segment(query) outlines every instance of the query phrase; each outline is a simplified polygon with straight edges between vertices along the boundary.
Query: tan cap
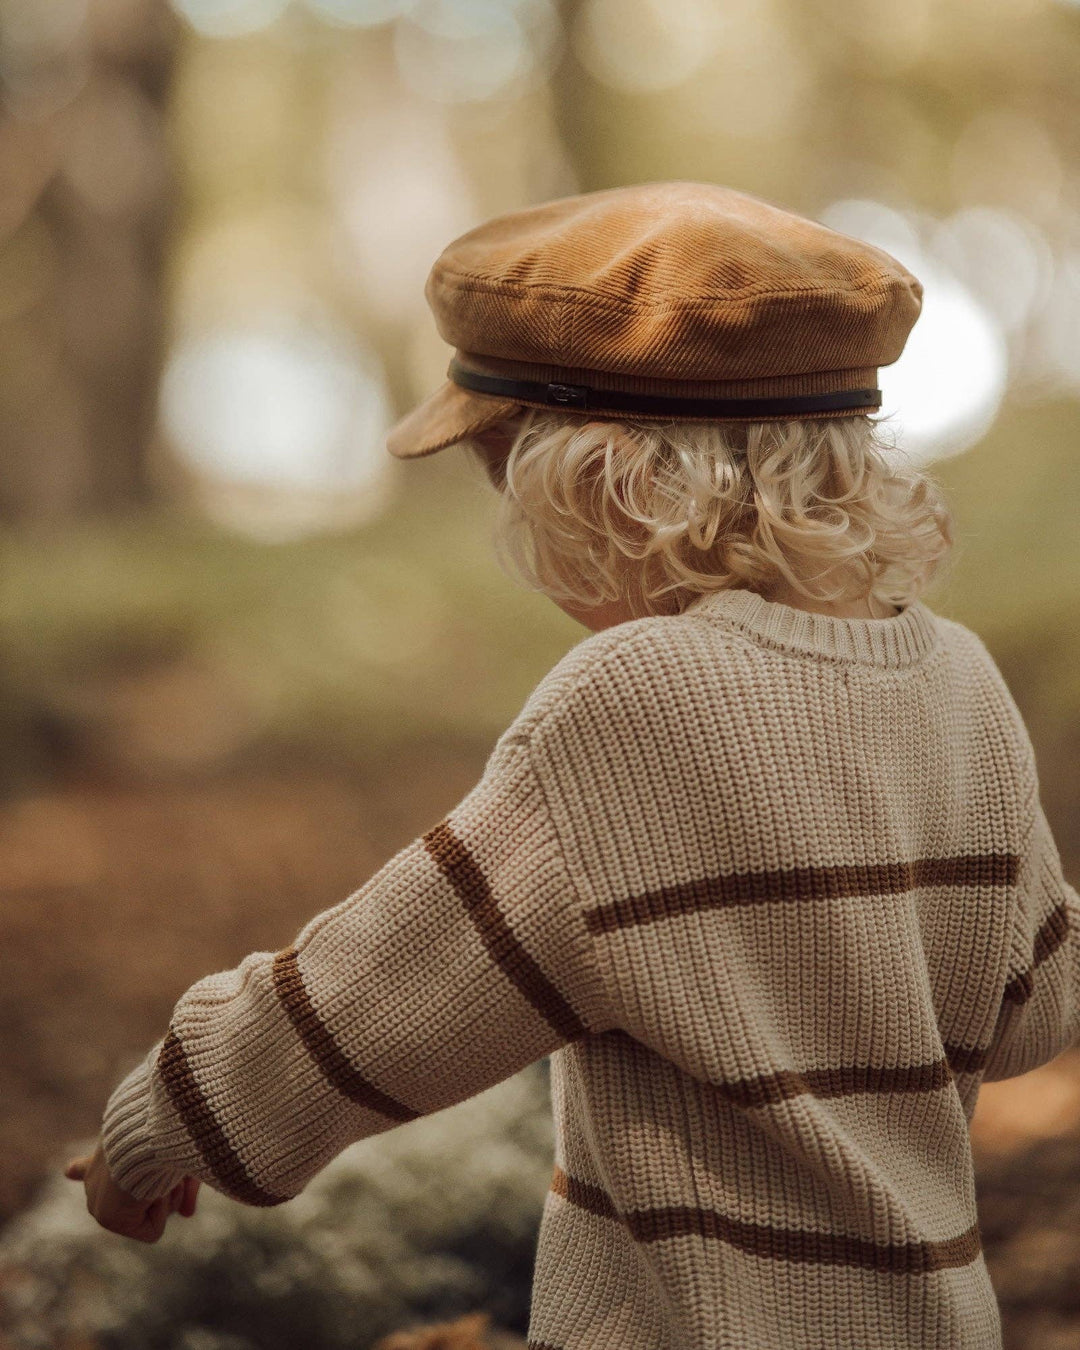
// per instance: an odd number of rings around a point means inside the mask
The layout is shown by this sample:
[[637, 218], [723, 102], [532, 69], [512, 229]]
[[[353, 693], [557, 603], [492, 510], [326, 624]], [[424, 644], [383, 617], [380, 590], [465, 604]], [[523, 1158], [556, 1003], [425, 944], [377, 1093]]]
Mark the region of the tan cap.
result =
[[877, 369], [897, 360], [922, 307], [920, 282], [887, 252], [746, 194], [715, 184], [676, 181], [640, 184], [563, 198], [493, 218], [449, 243], [432, 267], [424, 292], [441, 335], [455, 350], [446, 382], [391, 430], [386, 447], [399, 459], [431, 454], [525, 407], [554, 408], [598, 419], [622, 417], [730, 421], [865, 414], [881, 408]]

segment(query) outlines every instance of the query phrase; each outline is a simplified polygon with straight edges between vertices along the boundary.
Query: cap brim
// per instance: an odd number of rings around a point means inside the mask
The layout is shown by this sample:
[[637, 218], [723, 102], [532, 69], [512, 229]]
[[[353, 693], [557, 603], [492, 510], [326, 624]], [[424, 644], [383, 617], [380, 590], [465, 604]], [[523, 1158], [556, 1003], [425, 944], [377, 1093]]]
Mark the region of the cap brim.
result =
[[389, 453], [400, 459], [420, 457], [445, 448], [518, 411], [523, 405], [506, 399], [476, 393], [448, 381], [391, 428], [386, 443]]

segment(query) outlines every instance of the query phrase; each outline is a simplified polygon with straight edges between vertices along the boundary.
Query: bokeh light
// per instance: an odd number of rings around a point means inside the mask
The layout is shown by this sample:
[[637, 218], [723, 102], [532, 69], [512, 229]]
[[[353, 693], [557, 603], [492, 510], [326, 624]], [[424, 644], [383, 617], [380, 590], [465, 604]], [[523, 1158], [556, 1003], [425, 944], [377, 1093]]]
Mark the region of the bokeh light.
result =
[[308, 9], [319, 17], [341, 25], [364, 28], [373, 27], [399, 17], [413, 8], [416, 0], [306, 0]]
[[1035, 326], [1035, 342], [1036, 372], [1051, 389], [1064, 389], [1080, 397], [1080, 248], [1066, 248], [1057, 260], [1045, 304], [1041, 307]]
[[708, 0], [686, 0], [673, 6], [658, 0], [587, 0], [578, 12], [572, 36], [577, 57], [595, 78], [614, 88], [638, 93], [661, 90], [682, 83], [703, 66], [715, 53], [725, 28], [725, 7]]
[[387, 402], [381, 371], [373, 356], [328, 322], [317, 326], [291, 315], [269, 313], [232, 329], [194, 333], [178, 341], [165, 369], [162, 387], [162, 414], [166, 431], [194, 470], [213, 482], [276, 490], [301, 509], [295, 520], [284, 510], [274, 512], [275, 533], [299, 533], [311, 527], [311, 494], [349, 498], [351, 519], [367, 518], [381, 506], [388, 463], [382, 440], [387, 423]]
[[274, 23], [288, 7], [289, 0], [172, 0], [174, 8], [201, 34], [212, 37], [229, 38], [245, 36], [256, 32]]
[[918, 272], [925, 288], [923, 310], [899, 361], [881, 371], [881, 386], [884, 395], [883, 414], [892, 416], [900, 432], [900, 444], [913, 460], [929, 461], [956, 454], [977, 443], [993, 423], [1005, 392], [1009, 360], [1000, 327], [967, 289], [929, 257], [923, 261]]
[[349, 276], [366, 308], [387, 319], [422, 310], [431, 322], [422, 293], [428, 270], [445, 243], [476, 223], [477, 207], [441, 117], [408, 105], [369, 118], [363, 136], [357, 136], [355, 122], [343, 123], [328, 156], [329, 187], [341, 216], [350, 247]]
[[917, 225], [902, 213], [872, 200], [848, 199], [833, 203], [820, 214], [821, 221], [842, 233], [865, 240], [891, 254], [924, 284], [923, 307], [898, 361], [879, 370], [879, 385], [883, 392], [882, 414], [898, 432], [899, 445], [912, 461], [923, 462], [956, 454], [976, 442], [992, 424], [1005, 392], [1008, 373], [1008, 355], [1002, 329], [995, 317], [949, 269], [946, 264], [923, 247]]
[[933, 229], [929, 247], [978, 298], [1008, 333], [1021, 328], [1046, 297], [1053, 268], [1053, 255], [1044, 233], [1013, 210], [975, 205], [956, 212]]
[[506, 94], [522, 94], [536, 83], [555, 50], [558, 26], [551, 0], [420, 0], [395, 27], [394, 48], [400, 75], [408, 88], [422, 97], [449, 104], [478, 101]]

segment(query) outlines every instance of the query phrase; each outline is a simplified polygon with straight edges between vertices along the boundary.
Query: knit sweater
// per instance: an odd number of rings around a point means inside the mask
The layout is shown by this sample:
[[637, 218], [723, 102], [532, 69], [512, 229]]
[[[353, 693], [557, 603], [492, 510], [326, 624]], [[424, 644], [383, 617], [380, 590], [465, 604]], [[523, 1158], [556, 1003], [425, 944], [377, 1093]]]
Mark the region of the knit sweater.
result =
[[351, 896], [308, 921], [291, 944], [197, 981], [178, 1001], [166, 1034], [110, 1096], [102, 1128], [106, 1161], [117, 1183], [139, 1198], [160, 1197], [187, 1173], [248, 1206], [286, 1202], [349, 1144], [465, 1099], [549, 1055], [556, 1150], [535, 1259], [529, 1350], [802, 1350], [1001, 1347], [1000, 1316], [980, 1245], [968, 1128], [981, 1082], [1020, 1074], [1048, 1060], [1080, 1036], [1080, 898], [1067, 882], [1042, 808], [1031, 741], [1004, 680], [978, 636], [919, 601], [886, 620], [815, 615], [737, 588], [697, 598], [682, 614], [634, 619], [583, 639], [541, 680], [495, 745], [479, 781], [441, 821], [398, 852]]

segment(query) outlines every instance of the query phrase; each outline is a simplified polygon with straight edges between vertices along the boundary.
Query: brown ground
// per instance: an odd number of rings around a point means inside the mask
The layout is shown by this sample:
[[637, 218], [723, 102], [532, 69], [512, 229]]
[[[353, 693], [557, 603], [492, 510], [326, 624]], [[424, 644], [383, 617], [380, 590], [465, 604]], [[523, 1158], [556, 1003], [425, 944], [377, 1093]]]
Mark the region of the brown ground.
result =
[[[284, 947], [307, 919], [362, 884], [392, 853], [439, 819], [478, 778], [484, 755], [442, 751], [399, 756], [368, 780], [323, 769], [135, 786], [72, 783], [0, 805], [0, 1151], [0, 1224], [31, 1200], [36, 1185], [70, 1141], [94, 1135], [107, 1095], [125, 1070], [163, 1033], [174, 1001], [199, 976], [234, 966], [248, 951]], [[981, 1219], [993, 1276], [1005, 1312], [1010, 1350], [1080, 1350], [1080, 1050], [1021, 1080], [985, 1086], [973, 1129], [979, 1169]]]
[[398, 755], [379, 782], [319, 771], [140, 786], [71, 785], [0, 804], [0, 1157], [0, 1224], [30, 1199], [35, 1185], [66, 1141], [95, 1134], [109, 1090], [165, 1030], [176, 998], [201, 975], [233, 967], [251, 950], [276, 950], [289, 943], [306, 920], [356, 889], [395, 851], [438, 820], [480, 775], [484, 757], [441, 751], [437, 756]]

